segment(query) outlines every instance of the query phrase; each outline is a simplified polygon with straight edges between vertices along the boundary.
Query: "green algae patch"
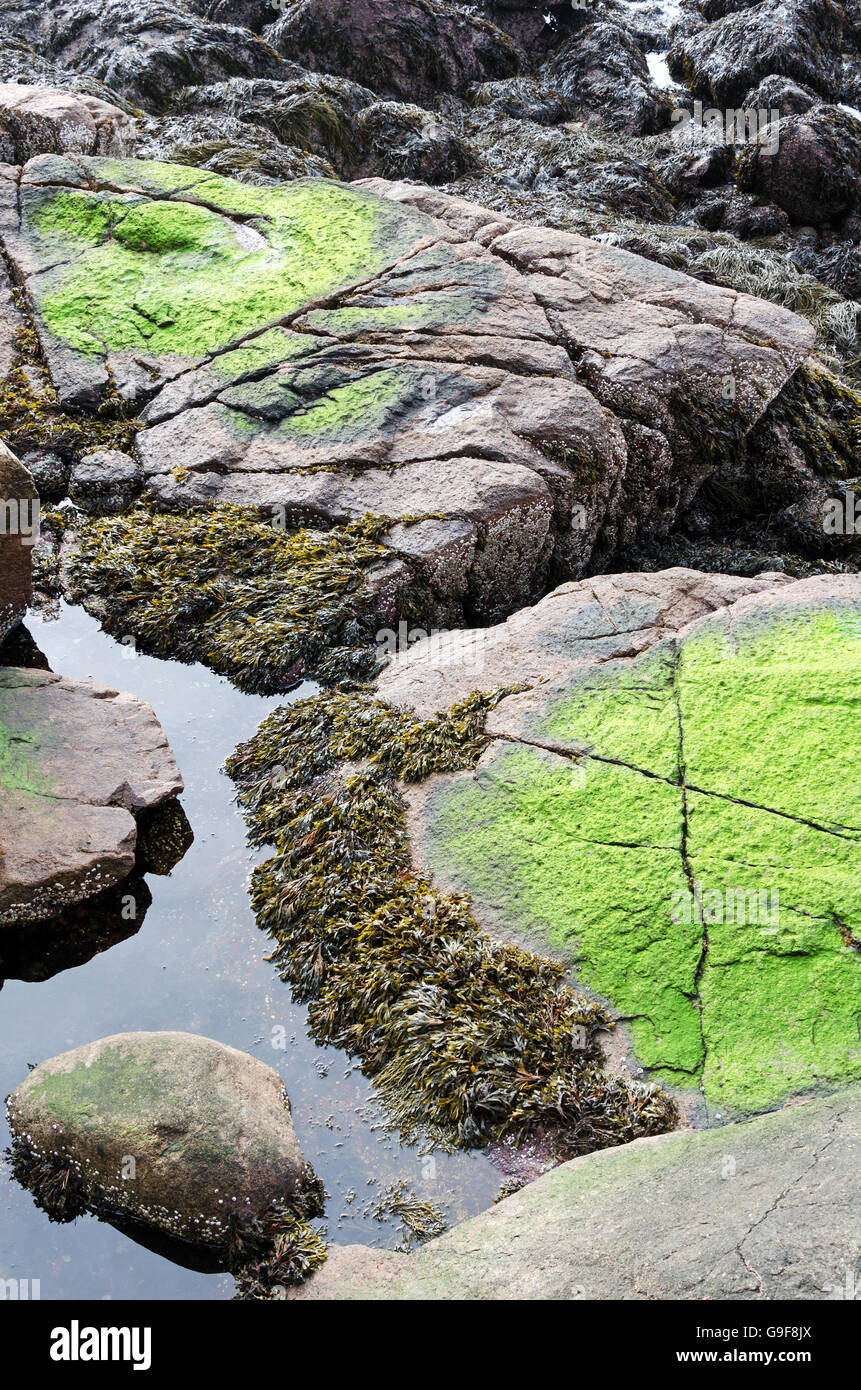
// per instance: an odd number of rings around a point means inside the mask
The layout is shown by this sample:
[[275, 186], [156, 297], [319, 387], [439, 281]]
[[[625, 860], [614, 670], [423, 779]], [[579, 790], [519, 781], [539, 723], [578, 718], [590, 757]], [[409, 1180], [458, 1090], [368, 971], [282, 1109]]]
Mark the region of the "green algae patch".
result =
[[3, 720], [2, 690], [0, 690], [0, 787], [6, 792], [25, 792], [34, 795], [43, 795], [47, 789], [44, 779], [21, 747], [21, 738], [14, 735]]
[[479, 929], [466, 897], [439, 891], [413, 868], [399, 783], [474, 767], [488, 746], [485, 718], [506, 692], [500, 690], [475, 694], [439, 716], [425, 721], [363, 693], [320, 695], [273, 713], [228, 762], [255, 845], [273, 845], [276, 853], [253, 874], [252, 899], [259, 924], [276, 942], [273, 958], [298, 999], [307, 1003], [313, 1037], [359, 1057], [403, 1139], [472, 1147], [497, 1139], [543, 1137], [560, 1159], [671, 1128], [677, 1115], [667, 1094], [603, 1071], [599, 1035], [612, 1024], [602, 1006], [569, 989], [561, 966], [517, 947], [496, 942]]
[[49, 332], [64, 346], [84, 356], [145, 348], [150, 356], [196, 358], [222, 349], [266, 325], [286, 320], [304, 307], [374, 277], [429, 236], [433, 224], [422, 215], [343, 185], [317, 180], [261, 189], [174, 166], [137, 161], [84, 160], [92, 189], [27, 186], [23, 193], [23, 230], [44, 270], [32, 283], [37, 308]]
[[65, 571], [69, 596], [99, 613], [107, 630], [119, 638], [133, 636], [144, 651], [181, 660], [201, 662], [247, 691], [270, 692], [288, 689], [307, 675], [330, 681], [365, 680], [381, 665], [374, 638], [380, 625], [379, 602], [368, 574], [392, 554], [379, 542], [391, 522], [370, 517], [325, 531], [287, 530], [261, 520], [258, 512], [222, 505], [208, 512], [160, 515], [141, 507], [121, 517], [84, 522]]
[[13, 334], [13, 360], [11, 368], [0, 382], [0, 436], [19, 455], [40, 447], [55, 450], [63, 456], [74, 458], [87, 451], [106, 448], [127, 452], [131, 449], [138, 426], [128, 418], [128, 404], [120, 400], [111, 381], [96, 414], [87, 414], [65, 410], [61, 404], [43, 358], [37, 332], [34, 326], [22, 291], [15, 287], [12, 291], [16, 307], [25, 321]]
[[[9, 794], [26, 794], [32, 797], [50, 796], [54, 783], [47, 774], [48, 769], [34, 759], [34, 754], [44, 756], [44, 746], [51, 744], [51, 732], [40, 720], [21, 721], [21, 673], [16, 671], [13, 677], [0, 667], [0, 789]], [[33, 701], [34, 714], [38, 706], [38, 701]], [[5, 694], [8, 689], [11, 693], [11, 699]]]
[[411, 373], [395, 370], [384, 370], [375, 372], [333, 389], [326, 395], [311, 403], [304, 411], [295, 413], [280, 424], [278, 434], [289, 436], [310, 436], [315, 440], [345, 433], [354, 437], [360, 428], [362, 434], [372, 435], [390, 426], [405, 394], [412, 383]]
[[449, 885], [473, 893], [487, 917], [513, 938], [550, 950], [628, 1024], [639, 1063], [668, 1083], [701, 1086], [709, 1103], [729, 1113], [752, 1113], [779, 1104], [791, 1095], [861, 1078], [861, 898], [856, 871], [861, 845], [859, 790], [854, 768], [861, 669], [861, 611], [856, 604], [836, 601], [814, 607], [790, 606], [708, 616], [680, 641], [665, 642], [634, 661], [611, 662], [548, 696], [519, 731], [526, 743], [495, 742], [472, 773], [446, 779], [430, 790], [420, 816], [427, 862]]
[[558, 692], [529, 728], [529, 735], [574, 752], [588, 753], [591, 749], [599, 749], [602, 757], [635, 766], [644, 766], [659, 775], [670, 778], [678, 774], [679, 758], [678, 717], [673, 693], [675, 664], [674, 650], [667, 646], [648, 653], [630, 669], [598, 669], [571, 689]]
[[584, 759], [574, 763], [540, 749], [504, 744], [482, 762], [474, 778], [465, 777], [434, 795], [427, 812], [427, 843], [431, 864], [445, 880], [469, 889], [497, 923], [515, 919], [530, 941], [576, 967], [585, 983], [609, 1000], [630, 1025], [640, 1062], [652, 1067], [693, 1073], [703, 1060], [699, 1022], [690, 1005], [691, 986], [701, 951], [701, 931], [694, 925], [670, 922], [673, 899], [688, 886], [682, 862], [683, 809], [679, 789], [626, 768]]

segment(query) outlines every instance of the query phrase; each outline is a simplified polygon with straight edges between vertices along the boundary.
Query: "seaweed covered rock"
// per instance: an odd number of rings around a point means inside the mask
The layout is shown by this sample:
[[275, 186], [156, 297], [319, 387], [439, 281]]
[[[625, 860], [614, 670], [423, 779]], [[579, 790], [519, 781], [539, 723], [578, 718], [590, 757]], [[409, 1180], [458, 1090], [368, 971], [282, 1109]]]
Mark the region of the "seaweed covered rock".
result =
[[845, 20], [841, 7], [828, 0], [763, 0], [758, 4], [730, 11], [706, 26], [677, 34], [667, 60], [671, 73], [695, 95], [724, 107], [741, 107], [747, 93], [763, 79], [774, 74], [788, 77], [832, 101], [839, 95], [841, 73], [840, 58]]
[[559, 90], [580, 114], [615, 129], [639, 135], [653, 133], [668, 127], [672, 102], [652, 81], [642, 50], [624, 25], [611, 22], [595, 22], [564, 44], [542, 70], [544, 80]]
[[5, 160], [10, 163], [24, 163], [37, 154], [74, 152], [117, 156], [129, 155], [134, 145], [136, 133], [133, 120], [117, 107], [83, 93], [73, 93], [49, 87], [0, 83], [0, 146], [4, 146]]
[[139, 1032], [112, 1035], [40, 1063], [8, 1099], [8, 1115], [13, 1138], [13, 1170], [51, 1214], [69, 1220], [85, 1209], [106, 1217], [129, 1217], [196, 1244], [226, 1246], [232, 1225], [263, 1217], [277, 1201], [297, 1197], [308, 1177], [291, 1118], [282, 1078], [261, 1061], [212, 1039], [180, 1032]]
[[362, 111], [356, 122], [356, 133], [364, 154], [352, 171], [357, 175], [376, 173], [395, 179], [411, 179], [430, 184], [439, 184], [456, 179], [475, 162], [466, 144], [435, 116], [414, 105], [391, 102], [376, 102]]
[[779, 308], [572, 234], [522, 225], [424, 185], [373, 180], [348, 186], [317, 180], [259, 189], [176, 164], [41, 156], [0, 186], [9, 208], [8, 253], [24, 283], [56, 395], [67, 407], [139, 411], [136, 451], [150, 491], [165, 511], [235, 503], [286, 525], [344, 525], [370, 514], [391, 520], [393, 559], [425, 574], [449, 614], [496, 618], [537, 597], [548, 580], [566, 578], [607, 562], [618, 546], [645, 530], [664, 532], [721, 460], [734, 449], [808, 353], [815, 337], [808, 323]]
[[19, 621], [32, 599], [32, 560], [33, 548], [39, 536], [39, 502], [32, 475], [8, 448], [0, 440], [0, 642]]
[[260, 924], [277, 942], [271, 958], [308, 1010], [309, 1026], [317, 1042], [346, 1048], [373, 1079], [389, 1121], [407, 1143], [419, 1140], [473, 1148], [495, 1140], [539, 1140], [544, 1152], [563, 1157], [661, 1132], [675, 1123], [676, 1106], [660, 1088], [630, 1080], [604, 1068], [599, 1035], [612, 1025], [602, 1007], [569, 989], [559, 964], [499, 943], [481, 931], [466, 898], [441, 892], [412, 866], [400, 782], [412, 782], [437, 772], [473, 767], [487, 744], [484, 722], [504, 691], [475, 692], [427, 721], [362, 694], [323, 694], [275, 711], [227, 763], [250, 827], [251, 843], [273, 845], [276, 853], [253, 873], [252, 900]]
[[834, 223], [861, 206], [861, 122], [851, 114], [831, 105], [821, 105], [806, 114], [789, 116], [779, 122], [777, 149], [753, 143], [744, 149], [739, 162], [738, 183], [741, 189], [763, 196], [783, 209], [794, 222], [818, 227]]
[[478, 7], [501, 29], [519, 43], [531, 64], [537, 64], [564, 41], [584, 20], [583, 12], [566, 0], [514, 0], [484, 0]]
[[558, 90], [535, 78], [520, 76], [509, 79], [504, 79], [477, 84], [470, 90], [469, 99], [473, 106], [498, 114], [550, 126], [571, 118], [573, 105]]
[[519, 68], [519, 54], [513, 39], [490, 23], [445, 0], [288, 0], [281, 17], [265, 34], [281, 54], [310, 68], [337, 73], [370, 85], [377, 94], [407, 101], [428, 101], [442, 91], [464, 95], [473, 82], [514, 75]]
[[278, 76], [278, 54], [266, 43], [238, 25], [208, 22], [173, 0], [142, 0], [131, 9], [125, 0], [98, 0], [94, 3], [66, 0], [46, 6], [27, 0], [6, 0], [3, 9], [4, 32], [25, 42], [43, 58], [101, 82], [144, 109], [161, 110], [175, 90], [197, 83], [219, 81], [232, 76]]
[[4, 850], [0, 866], [0, 928], [9, 923], [53, 916], [69, 904], [86, 898], [126, 877], [136, 865], [137, 818], [148, 809], [176, 797], [184, 786], [166, 738], [150, 707], [136, 697], [91, 682], [66, 679], [47, 671], [1, 667], [0, 672], [0, 841]]
[[861, 580], [854, 574], [793, 581], [771, 574], [748, 580], [671, 570], [658, 574], [612, 576], [562, 587], [500, 628], [461, 636], [437, 670], [421, 644], [396, 659], [378, 683], [380, 699], [427, 718], [475, 680], [475, 642], [481, 641], [482, 681], [527, 680], [532, 688], [503, 698], [488, 715], [485, 733], [492, 740], [474, 769], [437, 778], [409, 794], [412, 853], [442, 887], [472, 893], [480, 920], [505, 937], [553, 954], [628, 1023], [638, 1066], [678, 1089], [699, 1087], [707, 1117], [760, 1112], [793, 1097], [861, 1078], [861, 1055], [855, 1023], [861, 999], [861, 910], [856, 875], [861, 819], [853, 773], [855, 712], [861, 664]]
[[335, 178], [337, 173], [325, 157], [278, 140], [267, 127], [224, 114], [144, 117], [139, 123], [138, 156], [143, 159], [184, 164], [249, 183], [263, 184], [307, 177]]

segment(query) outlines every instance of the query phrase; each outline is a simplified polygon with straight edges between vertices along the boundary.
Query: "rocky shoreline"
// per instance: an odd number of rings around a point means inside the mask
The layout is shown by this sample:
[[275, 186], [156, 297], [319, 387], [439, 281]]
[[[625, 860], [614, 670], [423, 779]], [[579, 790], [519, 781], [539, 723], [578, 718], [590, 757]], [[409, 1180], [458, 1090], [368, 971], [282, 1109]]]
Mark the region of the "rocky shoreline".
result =
[[[813, 0], [655, 5], [391, 0], [148, 0], [140, 7], [0, 0], [0, 436], [0, 953], [31, 986], [91, 957], [126, 888], [141, 929], [151, 873], [170, 873], [194, 834], [181, 809], [182, 776], [154, 710], [136, 696], [46, 670], [21, 625], [31, 605], [81, 604], [129, 651], [203, 664], [249, 693], [284, 694], [313, 679], [321, 692], [277, 710], [227, 761], [252, 845], [272, 852], [252, 873], [251, 906], [316, 1040], [357, 1059], [402, 1143], [532, 1152], [546, 1175], [462, 1230], [484, 1252], [473, 1262], [456, 1228], [410, 1259], [339, 1253], [298, 1298], [523, 1297], [523, 1270], [501, 1280], [487, 1270], [523, 1231], [548, 1262], [526, 1297], [823, 1297], [822, 1242], [860, 1243], [846, 1201], [796, 1271], [771, 1275], [739, 1253], [782, 1183], [761, 1178], [782, 1143], [849, 1169], [853, 1152], [861, 925], [853, 871], [861, 825], [852, 759], [861, 609], [854, 496], [861, 474], [861, 26], [853, 9]], [[277, 1299], [323, 1265], [322, 1193], [297, 1144], [279, 1074], [212, 1038], [130, 1030], [41, 1062], [8, 1100], [13, 1174], [55, 1220], [88, 1213], [222, 1252], [244, 1298]], [[629, 1186], [659, 1181], [696, 1225], [696, 1177], [728, 1125], [764, 1212], [742, 1233], [735, 1204], [708, 1235], [721, 1257], [716, 1283], [693, 1276], [674, 1246], [659, 1277], [635, 1259], [631, 1287], [607, 1275], [617, 1247], [577, 1223], [578, 1203], [622, 1219]], [[80, 907], [94, 922], [70, 952], [68, 916]], [[631, 1216], [623, 1239], [640, 1250], [644, 1232]]]

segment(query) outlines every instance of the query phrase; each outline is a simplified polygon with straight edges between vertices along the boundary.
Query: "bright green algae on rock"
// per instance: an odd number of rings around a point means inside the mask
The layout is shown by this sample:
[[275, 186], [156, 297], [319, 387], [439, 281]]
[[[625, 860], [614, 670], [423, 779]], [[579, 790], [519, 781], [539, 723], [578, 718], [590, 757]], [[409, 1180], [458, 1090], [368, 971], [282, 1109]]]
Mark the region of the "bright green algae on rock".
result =
[[[545, 942], [628, 1021], [639, 1061], [669, 1083], [702, 1085], [709, 1101], [726, 1111], [749, 1113], [781, 1103], [788, 1095], [861, 1077], [861, 896], [856, 871], [861, 849], [861, 792], [854, 764], [861, 671], [861, 611], [851, 604], [706, 619], [684, 640], [664, 643], [632, 662], [609, 663], [549, 700], [521, 732], [526, 744], [497, 743], [473, 776], [462, 774], [433, 790], [424, 815], [429, 862], [449, 881], [472, 892], [491, 917], [509, 931]], [[561, 751], [530, 746], [530, 738]]]
[[51, 334], [74, 350], [85, 354], [146, 348], [154, 356], [198, 357], [223, 348], [256, 329], [294, 314], [308, 303], [375, 276], [422, 241], [434, 224], [420, 214], [351, 188], [321, 180], [298, 181], [279, 187], [257, 188], [184, 168], [141, 161], [81, 160], [94, 188], [25, 187], [23, 234], [32, 239], [39, 259], [48, 267], [35, 284], [38, 307]]

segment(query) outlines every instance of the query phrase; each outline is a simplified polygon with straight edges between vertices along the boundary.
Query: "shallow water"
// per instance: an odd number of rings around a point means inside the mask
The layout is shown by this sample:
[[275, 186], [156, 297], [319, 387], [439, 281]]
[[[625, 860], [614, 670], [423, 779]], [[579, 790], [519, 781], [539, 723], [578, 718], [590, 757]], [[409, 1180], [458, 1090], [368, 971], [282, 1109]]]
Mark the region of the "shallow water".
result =
[[[394, 1181], [406, 1179], [420, 1197], [441, 1205], [452, 1221], [487, 1208], [500, 1185], [501, 1175], [482, 1154], [426, 1155], [400, 1145], [375, 1122], [372, 1087], [340, 1050], [317, 1047], [306, 1034], [305, 1015], [265, 957], [269, 943], [256, 926], [247, 900], [249, 870], [266, 855], [247, 850], [242, 819], [232, 801], [233, 787], [220, 768], [236, 744], [253, 734], [268, 711], [312, 692], [312, 686], [275, 699], [244, 695], [200, 665], [187, 666], [138, 655], [105, 635], [84, 611], [64, 605], [54, 622], [32, 616], [27, 627], [55, 671], [69, 677], [90, 678], [136, 694], [151, 703], [170, 740], [186, 784], [181, 801], [195, 833], [194, 844], [169, 876], [146, 879], [154, 900], [138, 932], [87, 963], [35, 984], [8, 979], [0, 991], [0, 1097], [9, 1093], [27, 1075], [27, 1065], [117, 1031], [173, 1029], [206, 1035], [255, 1055], [276, 1069], [284, 1079], [300, 1144], [329, 1191], [324, 1224], [333, 1242], [399, 1246], [403, 1233], [396, 1222], [380, 1223], [363, 1212], [370, 1200]], [[10, 1178], [5, 1166], [0, 1171], [0, 1278], [39, 1280], [42, 1299], [86, 1298], [214, 1299], [232, 1297], [234, 1283], [228, 1274], [204, 1274], [186, 1269], [89, 1216], [67, 1225], [54, 1224]], [[0, 1151], [9, 1143], [5, 1120], [0, 1112]]]

